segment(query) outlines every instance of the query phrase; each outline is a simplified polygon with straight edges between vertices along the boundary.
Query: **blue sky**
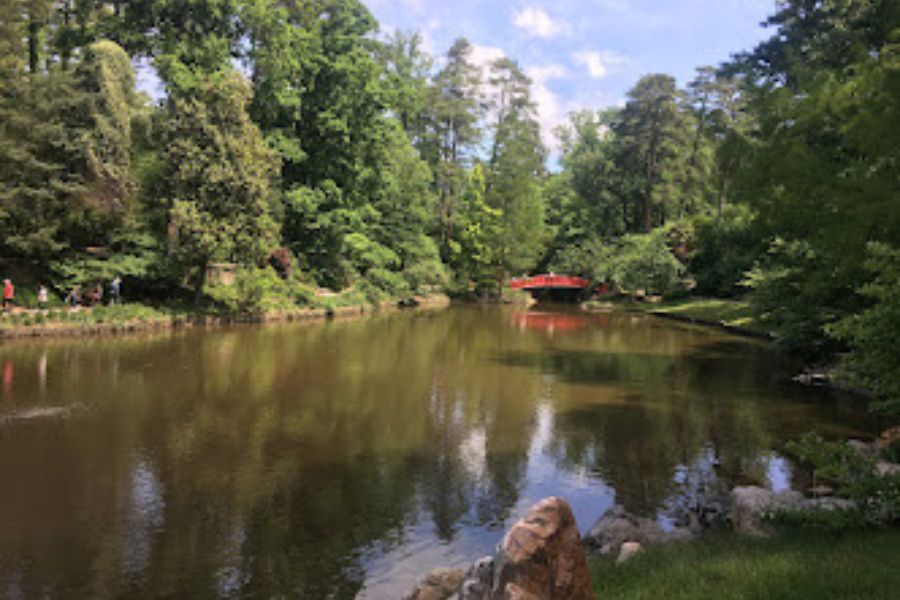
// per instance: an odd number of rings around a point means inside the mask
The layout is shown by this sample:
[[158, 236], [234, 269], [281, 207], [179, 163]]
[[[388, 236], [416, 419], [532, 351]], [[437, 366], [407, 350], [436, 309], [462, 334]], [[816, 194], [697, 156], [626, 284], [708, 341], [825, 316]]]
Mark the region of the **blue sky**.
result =
[[772, 33], [758, 25], [775, 10], [776, 0], [363, 0], [385, 29], [419, 30], [424, 36], [426, 49], [434, 55], [443, 54], [456, 37], [464, 36], [476, 46], [475, 61], [484, 63], [503, 54], [517, 60], [532, 76], [546, 143], [552, 143], [552, 129], [566, 118], [567, 113], [579, 108], [600, 108], [622, 103], [626, 92], [642, 75], [659, 72], [673, 74], [682, 85], [691, 79], [696, 66], [720, 64], [735, 52], [751, 48]]

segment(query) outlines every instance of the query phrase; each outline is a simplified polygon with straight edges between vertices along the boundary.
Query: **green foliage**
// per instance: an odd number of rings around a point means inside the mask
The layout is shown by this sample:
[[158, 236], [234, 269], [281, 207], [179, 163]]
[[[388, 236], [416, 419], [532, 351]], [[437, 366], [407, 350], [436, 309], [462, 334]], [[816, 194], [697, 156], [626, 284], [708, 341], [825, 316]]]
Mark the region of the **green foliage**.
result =
[[[793, 515], [794, 519], [808, 520], [831, 527], [851, 526], [863, 523], [880, 525], [900, 520], [900, 475], [879, 476], [875, 471], [875, 459], [864, 455], [844, 442], [829, 442], [816, 433], [809, 433], [797, 441], [789, 443], [788, 449], [798, 457], [800, 461], [812, 467], [815, 479], [836, 486], [838, 496], [855, 501], [856, 509], [848, 509], [847, 514], [823, 515], [807, 514]], [[792, 515], [783, 515], [789, 521]]]
[[476, 164], [468, 174], [460, 212], [452, 241], [449, 246], [451, 253], [451, 263], [458, 277], [458, 283], [467, 293], [470, 284], [474, 284], [476, 290], [497, 293], [496, 289], [499, 266], [499, 239], [501, 228], [502, 210], [490, 206], [486, 200], [486, 185], [484, 169], [481, 164]]
[[744, 284], [751, 290], [749, 296], [759, 321], [776, 333], [779, 342], [787, 348], [802, 352], [811, 357], [826, 355], [834, 350], [834, 342], [825, 337], [825, 327], [838, 319], [855, 300], [853, 290], [841, 284], [845, 277], [835, 269], [834, 265], [806, 241], [787, 241], [778, 239], [773, 242], [764, 256], [747, 275]]
[[671, 252], [664, 234], [660, 229], [647, 235], [628, 235], [623, 238], [612, 259], [610, 267], [611, 279], [619, 286], [628, 290], [643, 289], [649, 293], [665, 294], [675, 289], [679, 284], [684, 273], [684, 267]]
[[721, 297], [735, 296], [743, 290], [742, 283], [745, 279], [745, 274], [750, 271], [765, 249], [764, 241], [754, 224], [752, 211], [742, 205], [731, 205], [724, 209], [721, 219], [711, 215], [702, 215], [696, 218], [693, 224], [694, 234], [691, 244], [692, 249], [689, 259], [689, 270], [696, 280], [696, 289], [699, 294]]
[[197, 291], [203, 287], [207, 265], [214, 261], [228, 261], [247, 266], [261, 264], [278, 245], [279, 226], [272, 217], [271, 208], [274, 196], [273, 181], [276, 175], [277, 159], [265, 144], [257, 127], [250, 120], [245, 109], [251, 93], [247, 83], [238, 73], [224, 72], [202, 81], [190, 95], [173, 97], [164, 125], [164, 154], [167, 195], [171, 206], [168, 225], [169, 253], [187, 277], [192, 277]]
[[872, 243], [869, 248], [869, 258], [866, 265], [872, 276], [871, 280], [860, 288], [859, 294], [870, 302], [870, 307], [845, 318], [828, 328], [830, 334], [848, 345], [851, 351], [844, 360], [844, 371], [851, 381], [873, 391], [880, 400], [876, 405], [879, 409], [893, 413], [900, 413], [900, 363], [897, 359], [897, 334], [900, 330], [900, 251], [884, 244]]
[[204, 288], [204, 294], [214, 302], [222, 312], [234, 315], [259, 314], [268, 311], [295, 307], [295, 295], [290, 283], [281, 278], [272, 267], [258, 268], [250, 266], [239, 269], [236, 273], [233, 285], [209, 285]]

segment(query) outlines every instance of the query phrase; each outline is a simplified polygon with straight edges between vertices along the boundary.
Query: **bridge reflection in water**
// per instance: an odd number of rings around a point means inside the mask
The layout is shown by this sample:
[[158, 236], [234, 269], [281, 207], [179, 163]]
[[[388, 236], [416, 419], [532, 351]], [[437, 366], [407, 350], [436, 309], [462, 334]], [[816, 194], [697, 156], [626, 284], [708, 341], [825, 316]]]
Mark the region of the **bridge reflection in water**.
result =
[[522, 311], [511, 313], [510, 317], [513, 324], [521, 330], [527, 329], [542, 332], [552, 336], [555, 332], [573, 332], [603, 325], [609, 321], [609, 315], [605, 314], [545, 312], [539, 311]]

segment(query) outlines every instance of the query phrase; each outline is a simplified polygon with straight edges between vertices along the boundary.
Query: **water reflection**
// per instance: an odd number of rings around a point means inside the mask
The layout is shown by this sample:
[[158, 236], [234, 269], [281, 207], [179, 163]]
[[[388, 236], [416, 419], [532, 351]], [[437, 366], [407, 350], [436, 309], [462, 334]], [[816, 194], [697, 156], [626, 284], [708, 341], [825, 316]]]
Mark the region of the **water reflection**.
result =
[[[4, 400], [0, 412], [0, 476], [6, 484], [0, 499], [0, 590], [9, 597], [298, 597], [311, 598], [396, 597], [424, 572], [436, 566], [462, 564], [489, 551], [504, 528], [532, 502], [551, 493], [567, 495], [583, 528], [616, 502], [635, 512], [667, 518], [718, 486], [754, 480], [778, 488], [791, 485], [790, 467], [778, 453], [784, 440], [813, 426], [832, 432], [863, 434], [875, 428], [848, 399], [785, 386], [779, 376], [785, 369], [764, 345], [637, 316], [458, 308], [441, 313], [392, 314], [360, 321], [180, 333], [157, 337], [46, 342], [0, 346]], [[47, 418], [49, 408], [72, 409], [65, 418]], [[24, 410], [39, 417], [12, 420]]]

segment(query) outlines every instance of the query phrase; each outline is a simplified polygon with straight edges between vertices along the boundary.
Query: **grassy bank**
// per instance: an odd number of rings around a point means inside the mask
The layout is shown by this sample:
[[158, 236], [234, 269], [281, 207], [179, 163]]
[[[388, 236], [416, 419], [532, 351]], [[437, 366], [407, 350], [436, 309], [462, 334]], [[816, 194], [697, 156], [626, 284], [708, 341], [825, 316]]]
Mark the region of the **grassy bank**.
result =
[[591, 563], [594, 580], [595, 597], [599, 600], [677, 599], [794, 599], [880, 599], [897, 598], [900, 587], [900, 529], [896, 529], [836, 534], [812, 530], [789, 531], [771, 539], [748, 539], [725, 532], [710, 533], [698, 542], [652, 548], [625, 564], [617, 567], [612, 559], [598, 559]]
[[740, 333], [751, 333], [759, 335], [769, 335], [767, 329], [756, 320], [749, 302], [734, 299], [692, 298], [659, 302], [640, 302], [631, 300], [615, 301], [611, 304], [599, 302], [587, 303], [587, 308], [602, 308], [610, 305], [687, 322], [717, 326]]
[[[131, 303], [114, 306], [101, 306], [73, 311], [65, 308], [18, 310], [10, 314], [0, 314], [0, 339], [9, 338], [94, 335], [173, 328], [197, 325], [211, 325], [241, 322], [273, 322], [354, 316], [398, 307], [399, 300], [394, 299], [373, 303], [349, 294], [337, 294], [318, 298], [307, 306], [274, 307], [259, 312], [243, 313], [224, 312], [209, 308], [175, 307], [155, 307], [137, 303]], [[415, 298], [419, 305], [427, 307], [440, 307], [450, 303], [446, 296], [436, 294]]]

